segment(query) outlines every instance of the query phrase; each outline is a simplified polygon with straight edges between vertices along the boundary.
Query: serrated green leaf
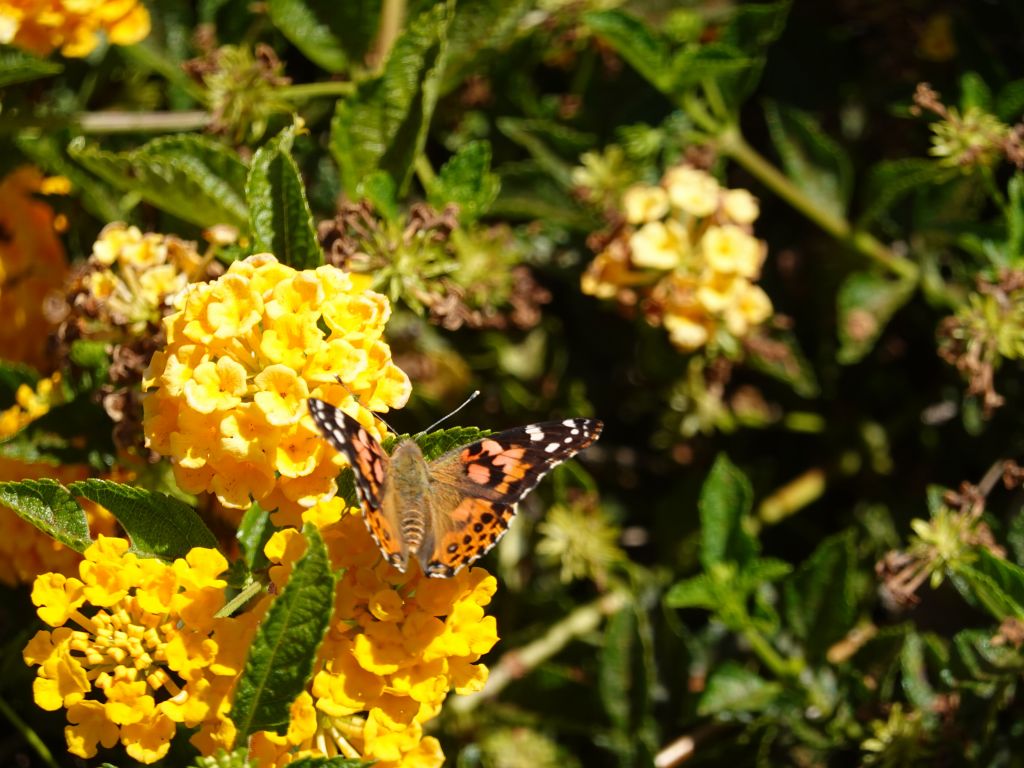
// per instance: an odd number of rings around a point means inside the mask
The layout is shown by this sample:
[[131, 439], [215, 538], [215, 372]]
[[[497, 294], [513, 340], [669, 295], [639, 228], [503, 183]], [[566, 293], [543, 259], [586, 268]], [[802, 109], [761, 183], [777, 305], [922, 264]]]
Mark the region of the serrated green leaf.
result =
[[500, 192], [500, 178], [490, 170], [491, 158], [490, 144], [485, 141], [475, 141], [467, 144], [443, 165], [435, 181], [428, 190], [428, 199], [439, 210], [449, 203], [459, 205], [460, 221], [463, 225], [474, 221], [487, 212]]
[[736, 587], [744, 596], [767, 584], [777, 581], [789, 575], [793, 570], [793, 566], [785, 561], [774, 558], [754, 558], [744, 564], [734, 580]]
[[700, 514], [701, 530], [700, 561], [706, 570], [716, 563], [727, 562], [745, 563], [757, 554], [757, 543], [744, 528], [744, 520], [749, 514], [752, 502], [752, 490], [746, 476], [723, 454], [719, 454], [702, 488], [698, 505]]
[[339, 73], [353, 65], [360, 66], [375, 37], [380, 18], [382, 0], [348, 0], [344, 2], [329, 0], [269, 0], [267, 8], [271, 20], [287, 39], [315, 64], [330, 72]]
[[110, 152], [85, 143], [84, 138], [75, 139], [68, 148], [69, 155], [87, 169], [122, 191], [136, 193], [149, 203], [186, 221], [206, 227], [216, 224], [228, 224], [241, 228], [247, 227], [248, 213], [245, 202], [245, 182], [247, 171], [244, 164], [231, 150], [207, 138], [189, 134], [156, 139], [134, 150], [123, 152]]
[[720, 43], [708, 43], [688, 47], [672, 56], [669, 66], [672, 93], [678, 95], [708, 79], [719, 80], [727, 76], [737, 75], [749, 69], [755, 64], [754, 60], [744, 55], [739, 49]]
[[399, 207], [394, 179], [387, 173], [383, 171], [375, 171], [362, 178], [357, 186], [357, 197], [368, 201], [387, 221], [397, 223], [401, 215]]
[[857, 577], [854, 531], [849, 530], [824, 540], [784, 585], [784, 611], [788, 626], [795, 635], [803, 641], [806, 655], [812, 662], [823, 659], [829, 647], [843, 637], [854, 624], [856, 617], [856, 596], [855, 589]]
[[453, 0], [430, 7], [410, 22], [393, 47], [380, 77], [360, 83], [355, 95], [338, 101], [331, 129], [330, 150], [339, 166], [343, 187], [353, 197], [361, 179], [375, 170], [384, 170], [394, 179], [399, 196], [404, 195], [413, 171], [415, 159], [422, 150], [438, 96], [445, 60], [447, 31], [454, 12]]
[[619, 9], [583, 13], [583, 22], [594, 34], [608, 44], [642, 77], [667, 96], [676, 96], [671, 66], [672, 52], [667, 42], [637, 17], [620, 10]]
[[250, 229], [254, 243], [253, 250], [271, 252], [281, 262], [296, 269], [311, 269], [323, 264], [323, 252], [319, 244], [316, 231], [299, 169], [290, 152], [295, 133], [293, 127], [289, 127], [258, 150], [253, 158], [245, 188], [245, 195], [249, 210]]
[[68, 490], [57, 481], [48, 479], [0, 482], [0, 503], [15, 511], [19, 516], [59, 542], [80, 553], [85, 551], [91, 543], [91, 539], [86, 514]]
[[1002, 121], [1011, 123], [1018, 121], [1024, 111], [1024, 79], [1018, 79], [1008, 83], [1001, 88], [995, 100], [994, 114]]
[[960, 81], [960, 106], [963, 111], [974, 108], [987, 112], [991, 111], [993, 98], [991, 90], [982, 77], [977, 72], [969, 71], [961, 74]]
[[584, 151], [594, 146], [596, 140], [594, 136], [580, 132], [566, 126], [548, 120], [501, 117], [496, 122], [498, 129], [510, 139], [526, 149], [538, 166], [560, 185], [565, 190], [571, 189], [573, 185], [572, 175], [575, 166], [563, 159], [565, 157], [577, 157]]
[[924, 644], [920, 635], [915, 632], [911, 632], [906, 636], [900, 656], [900, 667], [902, 687], [909, 701], [919, 710], [925, 712], [933, 712], [935, 701], [935, 691], [928, 679], [927, 667], [925, 661]]
[[635, 639], [636, 621], [632, 607], [628, 606], [609, 617], [604, 630], [599, 663], [598, 690], [603, 707], [614, 727], [619, 730], [627, 730], [630, 725], [630, 693], [633, 689], [633, 647]]
[[690, 608], [698, 608], [713, 610], [719, 605], [719, 597], [715, 582], [705, 574], [701, 574], [676, 583], [667, 591], [664, 600], [668, 607], [681, 609]]
[[808, 113], [767, 100], [764, 106], [765, 116], [770, 135], [789, 178], [819, 205], [837, 217], [845, 218], [852, 188], [853, 176], [852, 163], [844, 148], [823, 132], [815, 120]]
[[75, 495], [87, 498], [101, 505], [111, 512], [129, 536], [134, 551], [167, 559], [183, 557], [194, 547], [217, 548], [217, 540], [192, 508], [180, 500], [159, 492], [147, 490], [103, 479], [89, 479], [69, 484], [68, 489]]
[[58, 74], [65, 68], [58, 62], [39, 58], [20, 51], [7, 48], [0, 53], [0, 88]]
[[916, 280], [893, 278], [878, 272], [853, 272], [844, 281], [837, 296], [838, 332], [840, 346], [837, 352], [837, 361], [846, 365], [858, 362], [869, 353], [892, 317], [913, 296], [916, 286]]
[[246, 665], [238, 682], [233, 706], [230, 715], [243, 739], [255, 731], [270, 730], [281, 733], [288, 727], [290, 705], [305, 688], [311, 676], [317, 651], [328, 625], [333, 607], [334, 574], [331, 570], [323, 540], [314, 526], [308, 524], [302, 529], [307, 541], [307, 550], [296, 564], [282, 592], [273, 602], [252, 643]]
[[954, 177], [957, 171], [941, 165], [933, 160], [917, 158], [909, 158], [897, 160], [880, 162], [869, 171], [865, 186], [864, 209], [857, 221], [857, 228], [865, 229], [907, 195], [918, 189], [944, 182]]
[[[982, 601], [993, 613], [997, 619], [1001, 620], [1010, 616], [1024, 620], [1024, 568], [1012, 562], [996, 556], [986, 549], [982, 548], [977, 551], [977, 557], [969, 568], [959, 569], [978, 594], [986, 593]], [[984, 580], [978, 576], [985, 576]]]
[[534, 0], [475, 0], [471, 2], [459, 2], [456, 6], [456, 12], [448, 33], [448, 55], [443, 81], [442, 92], [447, 93], [460, 86], [468, 75], [481, 70], [479, 59], [500, 54], [501, 50], [523, 33], [522, 19], [534, 8]]
[[772, 705], [781, 694], [783, 690], [779, 683], [768, 681], [733, 662], [725, 662], [711, 672], [697, 708], [698, 715], [707, 716], [719, 713], [755, 712], [762, 711]]

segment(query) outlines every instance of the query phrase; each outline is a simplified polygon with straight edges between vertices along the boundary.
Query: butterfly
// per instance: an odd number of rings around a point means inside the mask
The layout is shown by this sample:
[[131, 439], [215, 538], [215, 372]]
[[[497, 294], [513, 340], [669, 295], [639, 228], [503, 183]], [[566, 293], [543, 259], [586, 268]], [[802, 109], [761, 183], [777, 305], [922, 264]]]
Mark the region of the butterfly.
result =
[[368, 431], [352, 417], [320, 399], [308, 399], [309, 413], [329, 443], [346, 457], [352, 467], [366, 523], [384, 558], [404, 573], [412, 556], [418, 559], [426, 576], [448, 578], [489, 551], [507, 531], [517, 505], [548, 471], [596, 441], [602, 429], [602, 421], [579, 418], [533, 424], [494, 434], [427, 461], [415, 439], [399, 439], [390, 457]]

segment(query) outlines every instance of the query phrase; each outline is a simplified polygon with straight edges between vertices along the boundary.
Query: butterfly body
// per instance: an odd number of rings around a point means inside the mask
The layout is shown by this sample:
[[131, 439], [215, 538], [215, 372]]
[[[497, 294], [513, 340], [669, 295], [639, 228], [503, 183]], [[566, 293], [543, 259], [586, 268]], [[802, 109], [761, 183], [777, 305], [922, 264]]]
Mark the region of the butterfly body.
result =
[[417, 558], [428, 577], [450, 577], [491, 549], [508, 529], [517, 504], [549, 470], [592, 443], [601, 434], [602, 422], [589, 419], [570, 419], [529, 425], [490, 436], [452, 450], [435, 459], [426, 459], [417, 443], [411, 439], [399, 440], [390, 457], [362, 425], [339, 409], [313, 397], [308, 402], [310, 413], [327, 440], [350, 461], [367, 526], [386, 559], [404, 573], [412, 556]]

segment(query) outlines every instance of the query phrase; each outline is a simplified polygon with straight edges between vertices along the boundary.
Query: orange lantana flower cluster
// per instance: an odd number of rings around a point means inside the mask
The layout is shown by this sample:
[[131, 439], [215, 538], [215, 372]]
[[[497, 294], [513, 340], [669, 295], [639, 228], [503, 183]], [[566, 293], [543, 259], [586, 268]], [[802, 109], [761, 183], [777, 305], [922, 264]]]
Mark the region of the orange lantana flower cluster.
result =
[[103, 33], [112, 44], [127, 45], [139, 42], [150, 33], [150, 17], [145, 5], [139, 0], [0, 0], [0, 43], [10, 44], [35, 54], [46, 55], [59, 48], [62, 54], [69, 57], [83, 57], [89, 55], [98, 45]]

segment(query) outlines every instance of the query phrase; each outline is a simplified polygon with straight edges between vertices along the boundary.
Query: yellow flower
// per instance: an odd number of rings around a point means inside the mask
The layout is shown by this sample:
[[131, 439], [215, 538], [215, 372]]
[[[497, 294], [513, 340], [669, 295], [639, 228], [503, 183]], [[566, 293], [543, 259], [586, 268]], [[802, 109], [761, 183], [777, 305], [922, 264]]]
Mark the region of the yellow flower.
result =
[[141, 41], [150, 32], [150, 18], [144, 5], [136, 0], [1, 0], [0, 5], [0, 43], [10, 44], [39, 55], [46, 55], [59, 47], [66, 57], [85, 57], [100, 43], [99, 33], [104, 33], [112, 44], [127, 45]]
[[193, 549], [186, 557], [171, 564], [130, 554], [126, 540], [100, 536], [86, 552], [76, 578], [44, 573], [37, 579], [31, 595], [40, 618], [55, 629], [38, 631], [22, 652], [25, 663], [38, 669], [33, 691], [38, 705], [51, 710], [66, 708], [69, 725], [65, 731], [69, 752], [85, 759], [96, 754], [98, 744], [109, 747], [119, 740], [133, 759], [149, 764], [165, 756], [178, 722], [205, 732], [225, 728], [225, 704], [255, 625], [254, 612], [237, 619], [214, 616], [224, 604], [225, 581], [219, 578], [228, 562], [215, 550]]
[[665, 222], [651, 222], [644, 225], [629, 238], [632, 262], [638, 267], [657, 269], [673, 269], [689, 252], [689, 243], [686, 231], [677, 221], [671, 220]]
[[163, 321], [168, 345], [154, 356], [144, 378], [144, 427], [149, 447], [170, 457], [178, 485], [192, 494], [211, 490], [225, 507], [246, 508], [256, 499], [267, 509], [277, 509], [275, 523], [297, 525], [301, 511], [336, 493], [336, 475], [346, 460], [323, 441], [307, 411], [306, 401], [311, 395], [343, 407], [379, 436], [383, 436], [366, 409], [382, 410], [403, 405], [411, 392], [408, 378], [391, 360], [390, 349], [381, 339], [390, 308], [385, 297], [356, 286], [349, 275], [331, 266], [297, 272], [267, 253], [234, 262], [225, 274], [211, 283], [192, 284], [174, 300], [176, 311]]
[[722, 202], [722, 209], [728, 219], [740, 225], [750, 225], [759, 217], [759, 201], [748, 191], [744, 189], [731, 189], [724, 192]]
[[634, 185], [627, 189], [623, 195], [622, 206], [627, 223], [636, 224], [655, 221], [665, 216], [669, 210], [668, 196], [662, 187], [642, 185]]
[[[319, 525], [335, 571], [341, 574], [336, 587], [333, 618], [319, 653], [308, 695], [312, 709], [302, 716], [305, 727], [284, 737], [266, 732], [254, 734], [249, 755], [260, 760], [260, 766], [280, 766], [300, 756], [342, 756], [377, 760], [379, 768], [440, 768], [444, 757], [436, 740], [423, 735], [423, 724], [438, 715], [448, 692], [467, 693], [480, 689], [486, 680], [486, 668], [476, 662], [497, 643], [496, 621], [483, 613], [496, 588], [495, 580], [480, 568], [465, 569], [451, 579], [428, 579], [415, 567], [403, 575], [382, 559], [357, 510], [345, 510], [342, 500], [337, 498], [310, 508], [302, 517]], [[291, 527], [274, 534], [264, 550], [273, 564], [270, 580], [283, 587], [293, 563], [302, 553], [305, 539]]]
[[735, 225], [725, 225], [720, 227], [714, 226], [709, 227], [702, 237], [701, 248], [704, 259], [708, 267], [716, 272], [727, 274], [737, 274], [743, 277], [752, 278], [759, 275], [764, 256], [764, 250], [761, 242]]
[[719, 205], [720, 188], [716, 179], [706, 172], [686, 165], [680, 165], [670, 169], [665, 173], [663, 180], [671, 205], [679, 210], [697, 217], [709, 216], [716, 211]]
[[[43, 187], [44, 178], [37, 169], [26, 166], [11, 172], [0, 183], [0, 230], [4, 235], [0, 240], [0, 318], [0, 356], [5, 360], [28, 364], [40, 370], [51, 370], [45, 340], [55, 326], [44, 314], [44, 305], [49, 294], [60, 289], [67, 271], [64, 249], [55, 232], [55, 216], [52, 207], [32, 196]], [[0, 0], [0, 20], [3, 16], [3, 2]]]
[[745, 335], [750, 327], [761, 324], [771, 316], [773, 308], [770, 298], [760, 287], [746, 282], [741, 286], [732, 305], [725, 310], [724, 317], [726, 326], [730, 332], [737, 337]]

